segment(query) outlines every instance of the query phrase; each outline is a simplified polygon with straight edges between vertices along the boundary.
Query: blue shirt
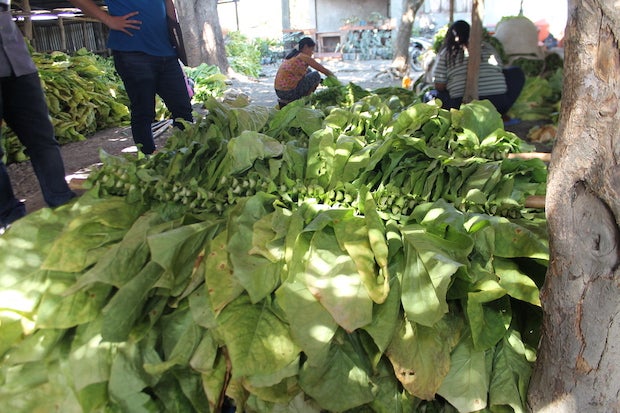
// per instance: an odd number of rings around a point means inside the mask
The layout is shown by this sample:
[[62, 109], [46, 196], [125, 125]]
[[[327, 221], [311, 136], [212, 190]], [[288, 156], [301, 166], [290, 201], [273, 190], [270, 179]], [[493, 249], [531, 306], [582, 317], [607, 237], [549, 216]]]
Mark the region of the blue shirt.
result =
[[37, 69], [31, 57], [21, 32], [13, 20], [10, 12], [0, 12], [0, 77], [19, 76], [36, 73]]
[[113, 16], [122, 16], [132, 12], [138, 11], [140, 13], [130, 18], [142, 21], [140, 30], [136, 30], [128, 29], [134, 36], [130, 36], [120, 31], [111, 30], [108, 41], [108, 47], [113, 50], [122, 51], [137, 51], [156, 56], [175, 56], [176, 54], [170, 41], [167, 23], [167, 18], [165, 4], [165, 0], [106, 0], [109, 13]]

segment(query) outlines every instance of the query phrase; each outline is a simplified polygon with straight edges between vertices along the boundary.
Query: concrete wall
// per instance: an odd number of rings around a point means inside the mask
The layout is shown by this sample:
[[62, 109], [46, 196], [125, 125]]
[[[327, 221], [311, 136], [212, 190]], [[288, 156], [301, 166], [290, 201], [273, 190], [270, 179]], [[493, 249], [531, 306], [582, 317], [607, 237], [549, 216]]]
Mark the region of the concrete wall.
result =
[[319, 18], [317, 22], [317, 32], [330, 32], [337, 31], [343, 26], [346, 19], [354, 17], [363, 22], [368, 20], [373, 12], [378, 13], [385, 18], [390, 18], [389, 1], [383, 0], [359, 0], [355, 1], [347, 0], [316, 0], [317, 8], [317, 14]]

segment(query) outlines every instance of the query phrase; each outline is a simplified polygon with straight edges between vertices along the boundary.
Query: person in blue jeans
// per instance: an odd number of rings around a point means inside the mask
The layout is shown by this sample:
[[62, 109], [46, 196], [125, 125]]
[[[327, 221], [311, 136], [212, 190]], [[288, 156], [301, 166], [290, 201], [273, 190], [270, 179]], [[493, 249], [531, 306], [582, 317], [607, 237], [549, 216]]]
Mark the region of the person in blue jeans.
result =
[[108, 46], [112, 51], [115, 67], [124, 84], [130, 103], [132, 136], [135, 142], [144, 154], [152, 154], [156, 149], [151, 127], [155, 117], [155, 96], [159, 95], [172, 115], [176, 127], [183, 128], [182, 124], [177, 119], [193, 122], [192, 106], [183, 70], [170, 40], [167, 23], [167, 16], [177, 19], [172, 0], [106, 0], [108, 12], [99, 7], [91, 0], [69, 0], [73, 5], [79, 8], [86, 14], [99, 20], [111, 29], [108, 40]]
[[[58, 142], [49, 115], [48, 108], [37, 69], [31, 57], [21, 32], [12, 19], [10, 11], [10, 0], [0, 0], [0, 117], [15, 133], [25, 148], [25, 152], [29, 157], [35, 174], [39, 182], [43, 197], [48, 206], [55, 207], [64, 204], [76, 196], [65, 181], [65, 169]], [[26, 205], [16, 198], [6, 166], [2, 161], [4, 153], [0, 144], [0, 234], [17, 219], [26, 215]]]

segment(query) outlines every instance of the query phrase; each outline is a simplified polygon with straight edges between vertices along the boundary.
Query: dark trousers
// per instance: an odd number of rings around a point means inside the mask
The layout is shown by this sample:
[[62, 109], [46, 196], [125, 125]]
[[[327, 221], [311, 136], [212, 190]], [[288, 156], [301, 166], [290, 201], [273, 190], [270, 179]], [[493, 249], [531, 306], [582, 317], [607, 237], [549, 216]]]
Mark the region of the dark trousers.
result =
[[295, 89], [289, 91], [275, 90], [276, 94], [281, 101], [289, 102], [300, 99], [313, 93], [321, 82], [321, 77], [318, 71], [308, 70], [305, 76], [300, 81]]
[[[503, 115], [507, 113], [519, 96], [525, 84], [525, 75], [521, 68], [517, 67], [511, 67], [503, 69], [503, 71], [507, 86], [507, 90], [504, 94], [488, 96], [480, 96], [478, 100], [489, 100], [496, 108], [499, 113]], [[433, 96], [441, 100], [443, 109], [457, 108], [457, 109], [461, 106], [463, 98], [451, 98], [448, 91], [432, 91]]]
[[[155, 146], [151, 126], [155, 117], [155, 96], [159, 95], [172, 115], [173, 119], [181, 118], [189, 122], [193, 122], [192, 107], [183, 71], [176, 57], [166, 57], [154, 56], [139, 52], [126, 52], [114, 51], [113, 55], [116, 69], [123, 82], [130, 101], [132, 135], [135, 142], [145, 154], [150, 154], [155, 150]], [[181, 123], [175, 122], [175, 126], [182, 127]]]
[[[54, 130], [49, 117], [48, 109], [39, 77], [37, 73], [17, 77], [13, 76], [0, 78], [0, 116], [15, 133], [25, 148], [25, 152], [30, 158], [33, 169], [39, 182], [44, 200], [51, 207], [61, 205], [77, 195], [69, 189], [65, 177], [65, 170], [58, 142], [55, 138]], [[0, 161], [0, 226], [6, 225], [25, 215], [25, 207], [23, 203], [15, 198], [5, 164]], [[0, 160], [4, 155], [1, 144], [0, 146]]]

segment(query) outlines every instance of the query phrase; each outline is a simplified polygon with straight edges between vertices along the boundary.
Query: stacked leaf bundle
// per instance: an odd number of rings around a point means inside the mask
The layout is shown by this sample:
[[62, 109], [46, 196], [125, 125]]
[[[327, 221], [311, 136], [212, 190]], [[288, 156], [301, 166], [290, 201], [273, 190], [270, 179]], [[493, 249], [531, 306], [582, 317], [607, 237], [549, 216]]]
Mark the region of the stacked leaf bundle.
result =
[[[110, 60], [89, 52], [84, 48], [71, 55], [57, 51], [49, 54], [33, 53], [33, 60], [37, 66], [44, 90], [56, 136], [61, 144], [83, 140], [89, 135], [99, 130], [126, 123], [129, 119], [128, 101], [122, 83], [116, 74]], [[23, 147], [13, 132], [7, 129], [2, 132], [7, 156], [7, 163], [23, 161], [27, 159]]]
[[425, 103], [399, 107], [372, 93], [354, 104], [325, 112], [296, 101], [279, 112], [259, 107], [231, 108], [210, 99], [206, 118], [169, 138], [165, 150], [152, 157], [104, 157], [104, 165], [90, 177], [92, 188], [72, 205], [34, 213], [17, 222], [1, 239], [1, 324], [0, 402], [15, 412], [52, 409], [85, 412], [219, 411], [226, 396], [245, 412], [303, 411], [307, 412], [522, 411], [539, 332], [540, 308], [537, 294], [549, 260], [542, 213], [524, 208], [525, 196], [544, 193], [546, 170], [542, 162], [508, 160], [504, 155], [521, 149], [518, 137], [503, 130], [500, 117], [487, 102], [475, 102], [451, 113]]

